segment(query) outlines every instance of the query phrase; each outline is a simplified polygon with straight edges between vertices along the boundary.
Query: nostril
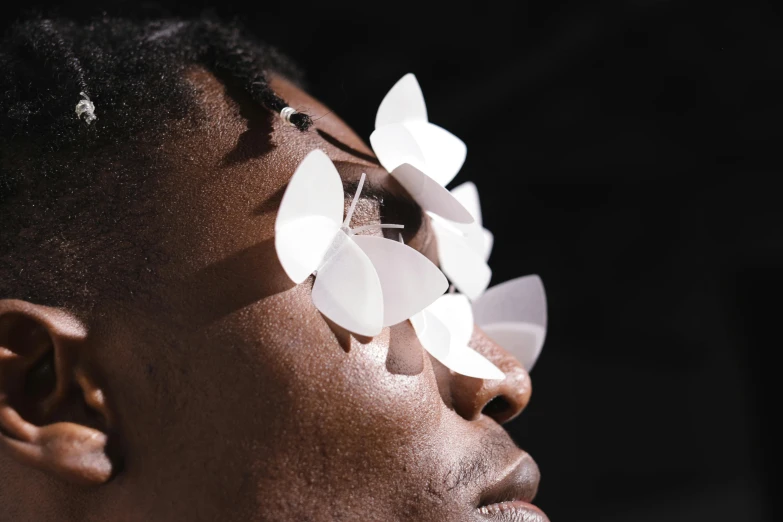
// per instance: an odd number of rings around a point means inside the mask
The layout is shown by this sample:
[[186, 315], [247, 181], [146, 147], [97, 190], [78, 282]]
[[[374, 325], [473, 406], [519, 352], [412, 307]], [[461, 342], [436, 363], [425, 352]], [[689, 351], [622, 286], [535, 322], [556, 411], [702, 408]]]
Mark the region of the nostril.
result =
[[500, 423], [511, 415], [512, 406], [509, 401], [502, 396], [496, 396], [487, 403], [482, 410], [482, 414], [491, 417]]

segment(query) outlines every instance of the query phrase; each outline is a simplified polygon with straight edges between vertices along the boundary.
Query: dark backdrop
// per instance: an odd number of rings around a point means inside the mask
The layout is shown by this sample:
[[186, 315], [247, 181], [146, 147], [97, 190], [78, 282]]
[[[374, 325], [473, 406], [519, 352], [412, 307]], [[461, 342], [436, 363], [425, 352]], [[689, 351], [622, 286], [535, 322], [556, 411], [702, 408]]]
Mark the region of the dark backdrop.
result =
[[[454, 184], [473, 179], [482, 194], [485, 224], [498, 238], [491, 260], [494, 284], [528, 272], [542, 275], [550, 301], [550, 329], [544, 351], [533, 373], [534, 398], [525, 414], [508, 426], [519, 444], [531, 452], [542, 467], [543, 479], [537, 503], [556, 521], [771, 521], [781, 512], [774, 486], [781, 436], [773, 355], [782, 344], [775, 334], [783, 291], [780, 194], [772, 181], [781, 174], [779, 148], [783, 110], [783, 10], [770, 2], [700, 5], [687, 1], [557, 2], [478, 3], [473, 5], [375, 2], [260, 2], [249, 4], [204, 1], [165, 8], [176, 15], [209, 6], [224, 16], [240, 16], [257, 34], [291, 54], [308, 71], [312, 91], [366, 138], [371, 133], [376, 107], [389, 87], [406, 72], [415, 72], [424, 91], [431, 120], [461, 137], [469, 146], [468, 160]], [[160, 4], [125, 2], [105, 8], [110, 12], [158, 12]], [[78, 2], [70, 10], [88, 14], [95, 2]]]

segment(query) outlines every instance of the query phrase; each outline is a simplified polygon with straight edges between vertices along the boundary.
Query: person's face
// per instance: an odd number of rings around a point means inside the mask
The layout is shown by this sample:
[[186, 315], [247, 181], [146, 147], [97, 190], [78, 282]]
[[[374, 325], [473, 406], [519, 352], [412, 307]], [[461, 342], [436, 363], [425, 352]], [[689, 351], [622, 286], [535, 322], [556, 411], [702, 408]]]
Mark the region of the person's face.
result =
[[521, 365], [475, 327], [471, 345], [506, 373], [505, 381], [482, 380], [453, 374], [423, 350], [409, 321], [385, 329], [375, 338], [357, 337], [330, 322], [314, 307], [311, 297], [312, 279], [294, 286], [280, 266], [274, 247], [274, 222], [283, 191], [300, 161], [315, 148], [326, 151], [345, 181], [356, 181], [364, 171], [378, 198], [363, 198], [351, 226], [382, 221], [405, 224], [405, 242], [437, 261], [428, 219], [378, 163], [362, 140], [323, 105], [280, 77], [273, 80], [273, 88], [293, 107], [316, 118], [313, 128], [304, 133], [244, 101], [237, 104], [220, 82], [204, 71], [191, 74], [211, 123], [205, 132], [164, 145], [175, 168], [155, 191], [162, 263], [154, 280], [154, 305], [114, 307], [104, 302], [90, 327], [89, 342], [94, 366], [100, 368], [123, 466], [114, 478], [88, 495], [84, 520], [145, 521], [201, 520], [242, 521], [410, 521], [547, 520], [536, 508], [501, 501], [532, 501], [540, 477], [534, 461], [515, 445], [500, 425], [519, 414], [529, 401], [532, 383]]

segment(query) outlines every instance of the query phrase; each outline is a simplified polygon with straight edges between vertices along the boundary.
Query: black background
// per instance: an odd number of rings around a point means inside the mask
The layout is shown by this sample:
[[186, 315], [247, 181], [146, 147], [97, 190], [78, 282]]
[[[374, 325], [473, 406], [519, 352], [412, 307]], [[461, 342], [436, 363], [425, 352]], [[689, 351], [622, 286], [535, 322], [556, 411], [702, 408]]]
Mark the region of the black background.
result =
[[256, 34], [292, 55], [309, 74], [310, 90], [366, 138], [371, 133], [378, 102], [401, 75], [414, 71], [423, 89], [431, 121], [461, 137], [470, 149], [465, 166], [452, 185], [472, 179], [482, 195], [485, 225], [497, 235], [491, 262], [494, 284], [529, 272], [542, 275], [549, 298], [550, 330], [543, 353], [532, 374], [535, 392], [527, 412], [508, 426], [517, 441], [536, 458], [544, 475], [537, 503], [556, 521], [771, 521], [780, 516], [780, 500], [775, 487], [781, 437], [776, 379], [783, 252], [779, 151], [783, 110], [783, 9], [770, 2], [702, 3], [680, 1], [548, 2], [445, 4], [370, 2], [198, 2], [187, 5], [123, 2], [110, 6], [82, 1], [61, 10], [86, 15], [98, 4], [112, 14], [133, 12], [187, 14], [208, 6], [223, 16], [239, 16]]

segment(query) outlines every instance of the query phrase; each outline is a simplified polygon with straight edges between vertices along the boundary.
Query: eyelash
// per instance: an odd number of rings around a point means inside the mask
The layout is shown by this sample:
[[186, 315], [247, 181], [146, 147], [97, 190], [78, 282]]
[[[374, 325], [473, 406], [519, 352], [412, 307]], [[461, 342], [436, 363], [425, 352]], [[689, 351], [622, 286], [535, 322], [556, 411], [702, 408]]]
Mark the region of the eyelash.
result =
[[[365, 185], [361, 200], [370, 200], [376, 203], [378, 209], [377, 216], [372, 220], [374, 224], [380, 223], [387, 224], [402, 224], [404, 229], [383, 229], [382, 234], [388, 239], [397, 241], [402, 233], [404, 243], [409, 244], [420, 231], [425, 219], [429, 219], [416, 202], [409, 198], [387, 194], [371, 186]], [[355, 185], [345, 183], [344, 188], [346, 199], [346, 206], [349, 205], [356, 189]], [[429, 242], [426, 238], [421, 245], [410, 245], [414, 247], [425, 248]], [[358, 222], [351, 225], [358, 226]]]

